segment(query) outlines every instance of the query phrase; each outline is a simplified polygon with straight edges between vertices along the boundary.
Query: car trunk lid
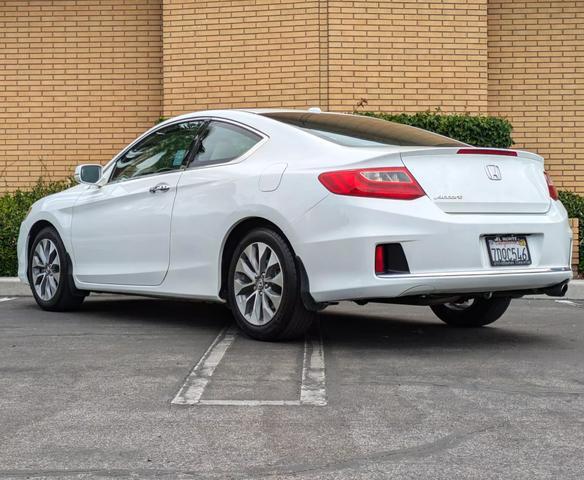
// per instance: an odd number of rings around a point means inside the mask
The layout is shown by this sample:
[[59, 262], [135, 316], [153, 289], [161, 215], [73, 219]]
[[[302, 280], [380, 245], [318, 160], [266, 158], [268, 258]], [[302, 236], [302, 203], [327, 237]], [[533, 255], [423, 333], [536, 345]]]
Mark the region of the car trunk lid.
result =
[[488, 149], [466, 148], [430, 148], [403, 152], [401, 156], [404, 164], [435, 204], [447, 213], [544, 213], [549, 210], [551, 201], [547, 184], [544, 174], [543, 159], [537, 155], [520, 151]]

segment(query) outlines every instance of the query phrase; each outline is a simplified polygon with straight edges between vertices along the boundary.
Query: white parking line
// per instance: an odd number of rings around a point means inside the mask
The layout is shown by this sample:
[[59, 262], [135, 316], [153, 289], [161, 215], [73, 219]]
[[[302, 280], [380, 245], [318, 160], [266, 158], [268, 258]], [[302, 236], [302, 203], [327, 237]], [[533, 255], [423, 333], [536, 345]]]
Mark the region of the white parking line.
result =
[[564, 304], [569, 305], [575, 307], [583, 307], [580, 304], [569, 300], [555, 300], [556, 303]]
[[183, 405], [190, 405], [199, 403], [202, 395], [212, 375], [228, 349], [232, 345], [237, 333], [235, 327], [226, 327], [220, 332], [186, 379], [183, 385], [171, 403]]
[[4, 302], [9, 301], [14, 299], [16, 297], [2, 297], [4, 298], [0, 298], [0, 302]]
[[317, 338], [306, 338], [305, 343], [304, 357], [300, 399], [301, 404], [307, 405], [324, 406], [327, 404], [326, 395], [326, 384], [324, 354], [324, 349], [321, 335], [319, 330]]
[[288, 400], [290, 401], [282, 400], [200, 400], [197, 404], [204, 405], [229, 406], [298, 406], [302, 404], [299, 400]]
[[323, 342], [319, 331], [318, 337], [305, 337], [302, 374], [300, 393], [300, 400], [244, 400], [202, 399], [203, 394], [215, 370], [234, 341], [238, 333], [235, 327], [225, 327], [217, 336], [188, 376], [171, 403], [177, 405], [254, 406], [298, 406], [302, 405], [319, 406], [327, 406], [326, 393], [326, 383]]

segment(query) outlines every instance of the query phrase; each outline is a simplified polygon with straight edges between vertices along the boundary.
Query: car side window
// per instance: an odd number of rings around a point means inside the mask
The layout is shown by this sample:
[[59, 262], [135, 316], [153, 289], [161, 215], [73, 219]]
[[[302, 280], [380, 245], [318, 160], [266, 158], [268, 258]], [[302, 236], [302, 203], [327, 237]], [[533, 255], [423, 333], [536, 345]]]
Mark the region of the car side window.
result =
[[244, 128], [226, 122], [216, 121], [211, 121], [205, 125], [201, 132], [197, 141], [198, 148], [190, 165], [191, 167], [228, 162], [237, 158], [244, 154], [260, 141], [262, 137]]
[[187, 154], [203, 122], [199, 121], [191, 121], [168, 126], [156, 131], [137, 144], [116, 160], [110, 181], [121, 181], [133, 178], [180, 169]]

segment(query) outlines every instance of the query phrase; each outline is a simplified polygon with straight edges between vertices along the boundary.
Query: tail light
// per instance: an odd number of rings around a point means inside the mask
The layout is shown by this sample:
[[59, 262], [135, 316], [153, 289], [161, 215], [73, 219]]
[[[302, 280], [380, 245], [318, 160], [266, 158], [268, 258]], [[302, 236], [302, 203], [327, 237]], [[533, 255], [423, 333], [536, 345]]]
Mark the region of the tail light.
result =
[[404, 167], [390, 167], [386, 168], [377, 168], [350, 170], [335, 171], [323, 173], [318, 177], [320, 182], [331, 192], [340, 195], [383, 198], [390, 199], [410, 200], [422, 197], [426, 194], [410, 172]]
[[548, 173], [544, 171], [544, 173], [546, 180], [550, 197], [554, 200], [558, 200], [559, 196], [558, 197], [558, 192], [551, 178]]

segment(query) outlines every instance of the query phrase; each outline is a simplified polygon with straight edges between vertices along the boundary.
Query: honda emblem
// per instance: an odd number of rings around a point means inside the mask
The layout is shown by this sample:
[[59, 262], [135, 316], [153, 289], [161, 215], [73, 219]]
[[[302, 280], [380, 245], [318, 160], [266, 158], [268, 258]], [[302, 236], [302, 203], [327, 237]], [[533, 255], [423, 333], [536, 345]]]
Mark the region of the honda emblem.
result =
[[486, 167], [486, 171], [487, 175], [490, 180], [497, 181], [502, 180], [502, 175], [500, 169], [497, 165], [487, 165]]

